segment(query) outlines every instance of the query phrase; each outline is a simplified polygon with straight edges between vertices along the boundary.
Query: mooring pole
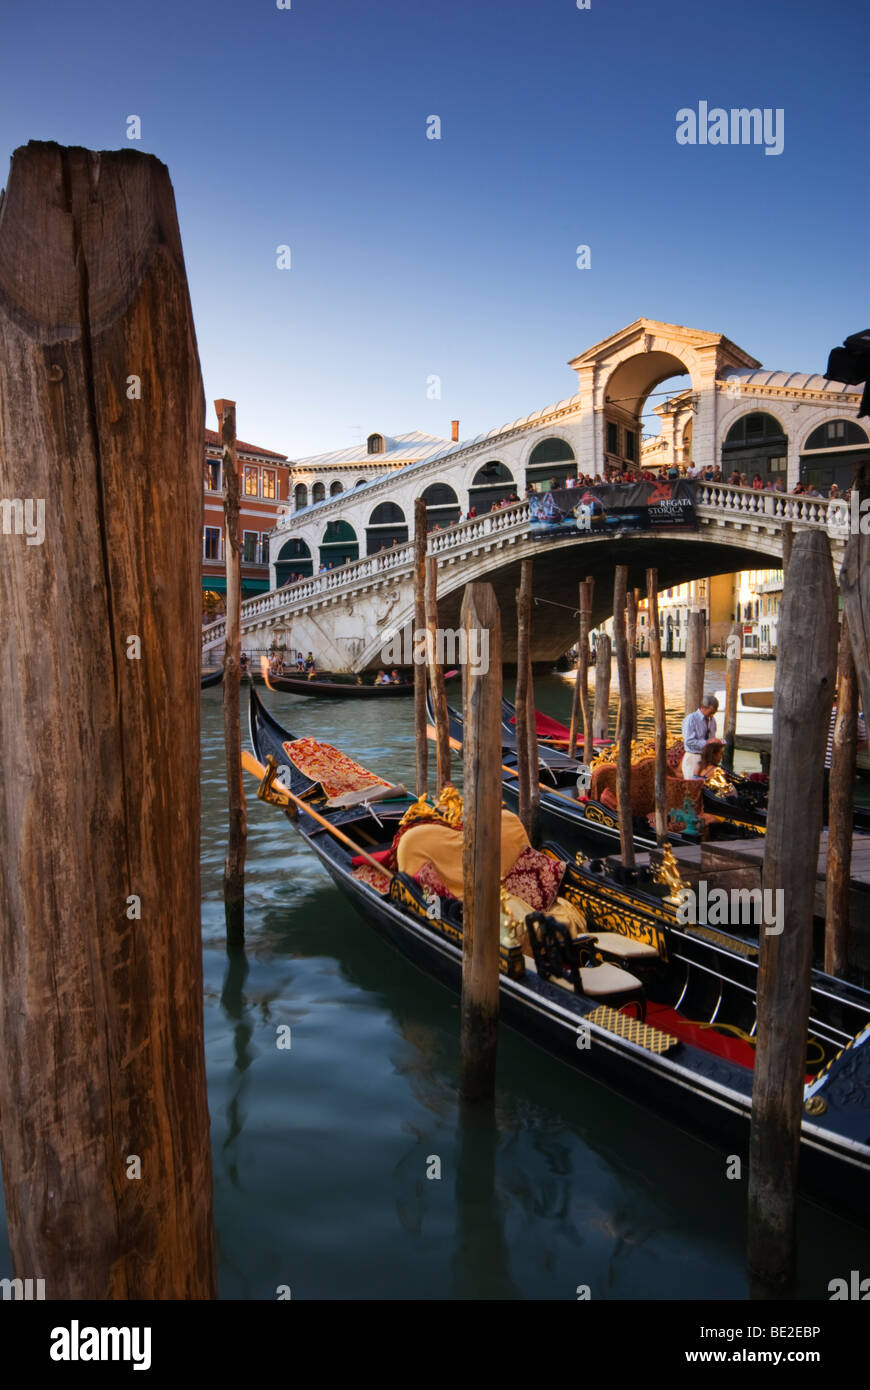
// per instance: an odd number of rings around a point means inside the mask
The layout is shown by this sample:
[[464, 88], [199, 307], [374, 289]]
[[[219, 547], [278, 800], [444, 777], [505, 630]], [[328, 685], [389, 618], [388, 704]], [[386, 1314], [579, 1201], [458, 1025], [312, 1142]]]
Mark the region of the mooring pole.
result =
[[631, 745], [632, 741], [630, 665], [628, 656], [626, 630], [627, 566], [616, 566], [615, 571], [613, 629], [619, 687], [619, 708], [617, 724], [618, 751], [617, 756], [617, 792], [621, 855], [623, 866], [631, 869], [635, 864], [633, 822], [631, 803]]
[[793, 547], [794, 537], [794, 531], [793, 524], [790, 520], [782, 521], [781, 530], [782, 554], [782, 566], [784, 579], [786, 577]]
[[414, 630], [412, 646], [412, 654], [414, 662], [414, 724], [416, 757], [415, 786], [417, 798], [425, 795], [428, 789], [428, 750], [426, 700], [426, 670], [425, 653], [426, 621], [425, 598], [427, 532], [427, 512], [425, 498], [416, 499], [414, 506]]
[[529, 720], [534, 723], [535, 715], [534, 708], [529, 709], [530, 643], [530, 633], [532, 598], [532, 559], [524, 559], [521, 563], [520, 587], [515, 591], [517, 614], [517, 664], [515, 697], [518, 800], [518, 814], [527, 834], [531, 837], [531, 777], [529, 737]]
[[241, 671], [241, 565], [240, 496], [237, 459], [235, 402], [219, 399], [215, 403], [222, 454], [223, 496], [225, 519], [225, 551], [227, 604], [223, 692], [224, 731], [229, 813], [228, 837], [224, 873], [224, 892], [227, 947], [237, 947], [244, 943], [244, 885], [247, 831], [246, 803], [241, 763], [240, 687]]
[[689, 614], [687, 635], [685, 679], [685, 710], [686, 714], [699, 709], [704, 692], [704, 683], [706, 648], [706, 620], [704, 612], [700, 610], [694, 610]]
[[540, 774], [539, 751], [536, 723], [536, 706], [534, 690], [534, 681], [530, 644], [527, 654], [527, 672], [526, 676], [528, 716], [526, 726], [526, 739], [527, 759], [529, 770], [529, 825], [527, 833], [534, 847], [539, 847], [541, 837], [540, 824]]
[[590, 576], [586, 580], [580, 596], [582, 617], [580, 622], [584, 628], [584, 634], [582, 658], [582, 669], [579, 677], [581, 685], [581, 706], [584, 735], [584, 761], [589, 765], [594, 754], [594, 738], [592, 724], [592, 706], [590, 700], [588, 685], [589, 645], [589, 635], [591, 628], [594, 591], [594, 578]]
[[647, 568], [647, 588], [651, 679], [653, 699], [655, 758], [654, 793], [657, 843], [663, 846], [667, 837], [667, 808], [666, 791], [667, 761], [666, 757], [667, 737], [666, 714], [658, 604], [658, 568]]
[[811, 982], [813, 913], [822, 815], [823, 769], [836, 669], [836, 615], [834, 582], [828, 540], [822, 533], [807, 530], [796, 536], [780, 611], [774, 700], [771, 772], [762, 884], [765, 903], [776, 907], [759, 928], [760, 956], [757, 999], [758, 1039], [754, 1072], [748, 1203], [748, 1257], [752, 1297], [787, 1297], [793, 1289], [796, 1264], [795, 1222], [799, 1150]]
[[425, 609], [430, 689], [434, 713], [437, 775], [436, 790], [438, 794], [451, 779], [449, 722], [443, 666], [439, 658], [437, 593], [437, 555], [426, 557]]
[[841, 977], [846, 975], [853, 954], [850, 908], [854, 797], [856, 769], [858, 696], [857, 679], [848, 628], [848, 620], [844, 614], [841, 625], [837, 677], [837, 706], [829, 780], [828, 844], [827, 848], [824, 970], [829, 974]]
[[631, 686], [631, 733], [632, 739], [637, 739], [637, 668], [636, 664], [638, 589], [627, 590], [627, 640]]
[[[844, 561], [840, 576], [840, 586], [843, 597], [844, 613], [848, 621], [849, 634], [860, 698], [860, 707], [866, 720], [870, 720], [870, 536], [861, 529], [852, 534], [847, 543]], [[856, 486], [860, 504], [866, 504], [870, 495], [870, 467], [859, 468]]]
[[[464, 725], [463, 951], [460, 1048], [460, 1098], [472, 1102], [491, 1099], [494, 1093], [498, 1020], [500, 933], [501, 772], [502, 637], [500, 615], [492, 585], [472, 582], [466, 586], [460, 618], [466, 635], [466, 650], [488, 651], [488, 669], [466, 663], [463, 673]], [[487, 636], [488, 646], [471, 647], [470, 632]]]
[[588, 689], [589, 645], [594, 588], [594, 578], [588, 577], [579, 583], [578, 594], [579, 614], [578, 655], [575, 684], [572, 701], [568, 754], [573, 759], [576, 755], [576, 747], [582, 722], [584, 750], [584, 760], [588, 763], [593, 755], [592, 716]]
[[610, 637], [605, 633], [599, 633], [596, 643], [595, 679], [595, 693], [593, 719], [593, 739], [604, 739], [608, 738], [612, 650]]
[[0, 1031], [0, 1147], [13, 1269], [17, 1279], [44, 1279], [47, 1300], [201, 1300], [216, 1296], [211, 1167], [204, 1063], [200, 877], [199, 698], [204, 400], [181, 243], [168, 170], [157, 158], [129, 150], [99, 153], [35, 141], [14, 153], [0, 216], [0, 497], [25, 499], [24, 532], [0, 539]]
[[736, 621], [732, 626], [726, 644], [726, 706], [724, 720], [724, 742], [723, 765], [727, 771], [733, 772], [740, 673], [741, 667], [742, 634], [741, 625]]

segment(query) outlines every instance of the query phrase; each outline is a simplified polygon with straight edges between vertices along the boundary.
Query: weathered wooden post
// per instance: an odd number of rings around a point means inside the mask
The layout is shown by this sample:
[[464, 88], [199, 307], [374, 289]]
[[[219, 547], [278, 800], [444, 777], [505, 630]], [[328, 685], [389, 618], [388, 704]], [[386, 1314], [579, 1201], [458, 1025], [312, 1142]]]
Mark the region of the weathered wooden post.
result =
[[766, 900], [777, 905], [776, 922], [759, 926], [760, 952], [757, 1004], [758, 1026], [750, 1144], [748, 1252], [753, 1297], [787, 1297], [793, 1285], [796, 1260], [795, 1211], [812, 962], [812, 924], [822, 813], [823, 768], [833, 692], [836, 660], [835, 590], [828, 540], [822, 533], [807, 530], [796, 536], [779, 618], [771, 771], [762, 888]]
[[204, 400], [182, 250], [168, 170], [153, 156], [34, 143], [15, 151], [0, 217], [0, 497], [22, 500], [25, 531], [0, 538], [0, 767], [0, 1152], [15, 1277], [45, 1279], [46, 1298], [56, 1300], [198, 1300], [216, 1296], [209, 1131], [204, 1062], [200, 886], [199, 695]]
[[694, 610], [689, 614], [687, 635], [685, 681], [685, 713], [699, 709], [704, 691], [704, 682], [706, 647], [706, 620], [704, 612], [700, 610]]
[[635, 863], [632, 808], [631, 810], [631, 684], [626, 632], [627, 566], [617, 566], [615, 570], [613, 627], [619, 687], [619, 708], [617, 726], [618, 751], [617, 756], [617, 794], [622, 864], [627, 868], [633, 868]]
[[517, 613], [517, 663], [515, 696], [518, 799], [518, 813], [527, 834], [531, 835], [531, 777], [529, 737], [529, 720], [534, 724], [535, 716], [534, 706], [529, 710], [530, 656], [530, 625], [531, 621], [533, 561], [525, 558], [521, 563], [520, 586], [515, 592]]
[[540, 764], [535, 712], [534, 680], [531, 659], [529, 654], [527, 680], [528, 692], [527, 703], [532, 715], [527, 721], [526, 741], [529, 772], [529, 827], [527, 832], [534, 847], [539, 847], [541, 835], [540, 787]]
[[655, 800], [656, 836], [658, 844], [663, 845], [667, 837], [667, 806], [666, 791], [667, 761], [666, 756], [667, 738], [666, 714], [658, 603], [658, 568], [647, 568], [647, 588], [651, 679], [653, 699], [655, 758], [654, 796]]
[[[866, 720], [870, 720], [870, 534], [854, 528], [846, 547], [844, 562], [840, 576], [840, 584], [860, 696], [860, 706]], [[860, 468], [853, 495], [857, 492], [860, 506], [864, 506], [864, 511], [859, 513], [861, 519], [866, 513], [866, 504], [870, 495], [870, 468]]]
[[723, 764], [727, 771], [733, 771], [742, 645], [742, 633], [740, 624], [736, 621], [732, 626], [726, 644], [726, 706], [724, 718], [724, 741]]
[[596, 643], [595, 679], [595, 692], [593, 718], [593, 739], [604, 739], [608, 738], [611, 671], [611, 638], [605, 633], [599, 633]]
[[627, 590], [627, 641], [631, 687], [631, 739], [637, 739], [637, 669], [636, 664], [638, 589]]
[[425, 590], [426, 572], [427, 524], [427, 511], [425, 499], [421, 497], [415, 500], [414, 511], [414, 628], [412, 650], [414, 665], [414, 722], [416, 761], [415, 791], [418, 798], [426, 794], [428, 787], [428, 750], [426, 700], [426, 670], [424, 641], [426, 634]]
[[784, 580], [787, 573], [791, 556], [794, 538], [794, 530], [792, 521], [784, 520], [781, 526], [782, 556], [782, 565]]
[[588, 690], [589, 644], [594, 586], [594, 578], [589, 577], [580, 583], [578, 590], [579, 617], [578, 650], [569, 733], [568, 756], [574, 759], [582, 720], [585, 762], [590, 762], [592, 755], [592, 721]]
[[443, 667], [439, 656], [437, 590], [437, 556], [433, 555], [426, 558], [425, 612], [429, 678], [435, 725], [436, 761], [437, 775], [435, 790], [439, 793], [450, 780], [450, 748], [449, 721]]
[[581, 624], [583, 631], [582, 669], [580, 673], [580, 703], [582, 716], [584, 737], [584, 762], [590, 763], [594, 754], [594, 737], [592, 727], [592, 710], [588, 686], [589, 648], [589, 634], [591, 627], [594, 590], [594, 578], [589, 575], [581, 589], [580, 599], [581, 605]]
[[241, 766], [240, 688], [241, 670], [241, 565], [240, 494], [237, 459], [235, 402], [221, 399], [215, 402], [222, 453], [223, 496], [225, 517], [226, 611], [223, 693], [224, 732], [229, 812], [228, 837], [224, 873], [224, 897], [227, 946], [236, 947], [244, 943], [244, 885], [247, 833], [246, 801]]
[[[460, 1043], [460, 1096], [471, 1103], [492, 1098], [494, 1092], [497, 1042], [500, 938], [501, 764], [502, 639], [500, 615], [492, 585], [473, 582], [465, 588], [460, 619], [466, 635], [466, 650], [488, 651], [488, 664], [476, 667], [467, 662], [463, 670], [464, 734], [463, 952]], [[470, 633], [488, 637], [472, 648]]]
[[837, 706], [829, 780], [828, 844], [827, 848], [824, 970], [829, 974], [842, 977], [846, 975], [853, 954], [850, 914], [851, 864], [852, 855], [854, 795], [856, 769], [858, 696], [857, 680], [848, 629], [848, 620], [844, 614], [841, 625], [837, 680]]

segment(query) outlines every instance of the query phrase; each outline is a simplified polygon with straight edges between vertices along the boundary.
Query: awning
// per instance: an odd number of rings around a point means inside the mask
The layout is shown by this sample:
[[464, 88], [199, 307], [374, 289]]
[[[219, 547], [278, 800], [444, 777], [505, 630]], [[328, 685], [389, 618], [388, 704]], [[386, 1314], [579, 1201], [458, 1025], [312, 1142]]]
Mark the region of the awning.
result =
[[[263, 580], [243, 579], [241, 586], [242, 594], [248, 596], [268, 592], [270, 588], [269, 581]], [[202, 590], [218, 593], [222, 595], [226, 594], [226, 576], [219, 577], [215, 576], [202, 576]]]

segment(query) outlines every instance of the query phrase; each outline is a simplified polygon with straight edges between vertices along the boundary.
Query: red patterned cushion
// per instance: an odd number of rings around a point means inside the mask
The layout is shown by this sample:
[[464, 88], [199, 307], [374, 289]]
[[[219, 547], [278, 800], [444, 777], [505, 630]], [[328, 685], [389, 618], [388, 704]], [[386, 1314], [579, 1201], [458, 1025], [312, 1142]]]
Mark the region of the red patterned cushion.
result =
[[415, 880], [423, 889], [427, 888], [439, 898], [457, 900], [444, 883], [431, 861], [426, 861], [414, 875]]
[[534, 910], [547, 911], [556, 899], [565, 870], [565, 864], [529, 846], [520, 855], [502, 882], [506, 891], [528, 903]]

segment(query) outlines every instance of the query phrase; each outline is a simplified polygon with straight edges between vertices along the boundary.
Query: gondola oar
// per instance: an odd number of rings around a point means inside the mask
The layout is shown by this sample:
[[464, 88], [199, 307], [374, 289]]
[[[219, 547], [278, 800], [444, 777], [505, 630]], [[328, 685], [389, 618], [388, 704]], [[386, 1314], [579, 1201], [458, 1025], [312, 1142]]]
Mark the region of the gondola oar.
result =
[[244, 749], [242, 755], [242, 765], [249, 773], [260, 779], [258, 798], [275, 805], [293, 805], [297, 810], [301, 810], [327, 830], [338, 840], [391, 880], [394, 876], [392, 872], [355, 843], [329, 821], [292, 793], [282, 784], [274, 785], [279, 765], [271, 754], [265, 766]]

